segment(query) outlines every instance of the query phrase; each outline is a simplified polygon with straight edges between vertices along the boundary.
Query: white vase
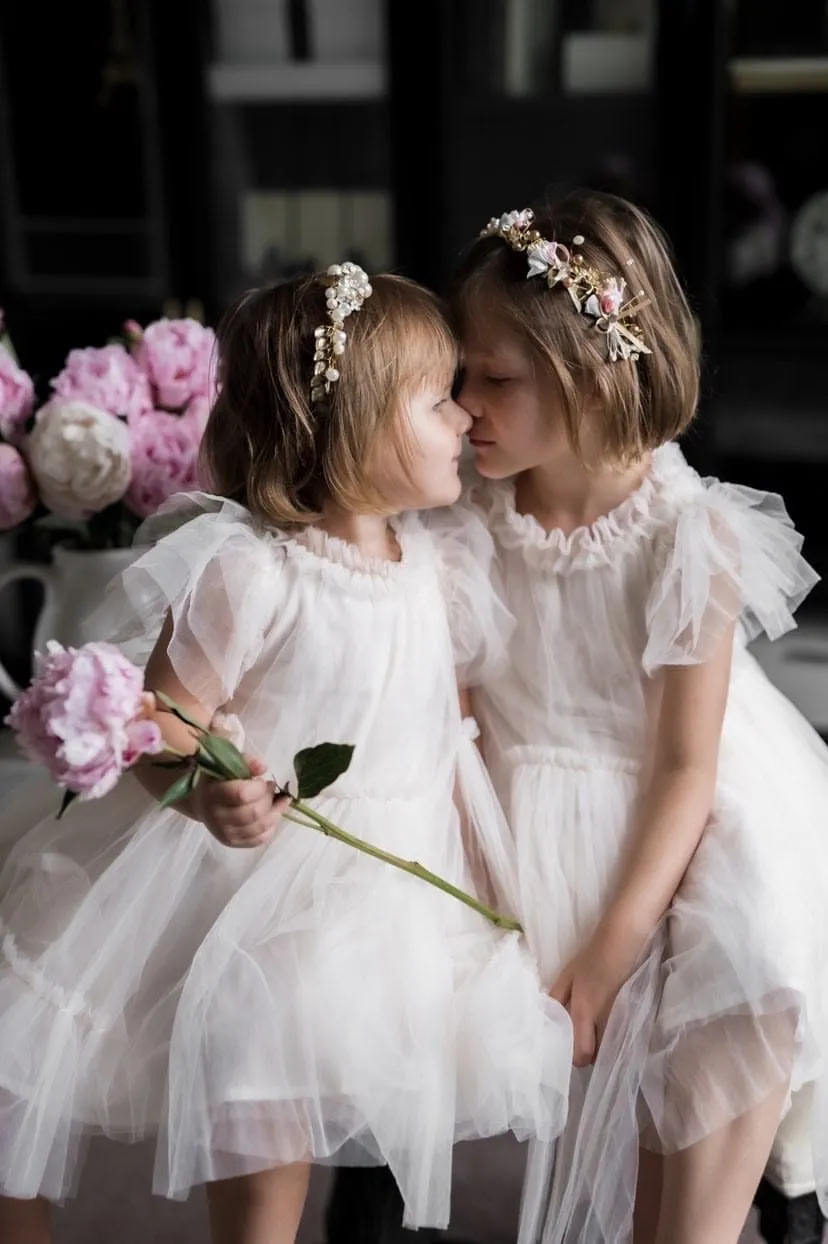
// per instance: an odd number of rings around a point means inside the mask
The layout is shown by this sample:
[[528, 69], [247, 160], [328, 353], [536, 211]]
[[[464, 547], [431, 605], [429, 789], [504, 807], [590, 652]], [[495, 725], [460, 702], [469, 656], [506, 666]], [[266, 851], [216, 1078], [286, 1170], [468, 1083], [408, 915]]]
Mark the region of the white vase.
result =
[[[55, 640], [66, 646], [78, 646], [93, 640], [104, 640], [108, 637], [95, 632], [94, 626], [90, 626], [89, 617], [101, 602], [108, 583], [137, 557], [138, 551], [131, 548], [107, 550], [79, 550], [55, 548], [51, 565], [21, 562], [0, 573], [0, 590], [15, 582], [31, 580], [41, 583], [44, 590], [44, 599], [35, 627], [32, 642], [33, 652], [42, 651], [48, 640]], [[20, 693], [21, 689], [0, 662], [0, 692], [13, 701]]]

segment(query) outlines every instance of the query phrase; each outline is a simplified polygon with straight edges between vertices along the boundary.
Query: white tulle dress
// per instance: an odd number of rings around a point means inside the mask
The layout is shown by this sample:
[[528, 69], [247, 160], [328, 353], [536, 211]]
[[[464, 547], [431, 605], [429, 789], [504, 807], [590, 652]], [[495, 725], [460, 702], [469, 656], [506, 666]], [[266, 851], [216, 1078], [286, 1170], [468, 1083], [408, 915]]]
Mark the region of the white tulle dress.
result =
[[510, 641], [510, 667], [485, 677], [474, 701], [490, 771], [509, 816], [517, 846], [521, 918], [549, 985], [595, 927], [631, 832], [654, 729], [664, 668], [705, 661], [730, 622], [740, 617], [711, 819], [671, 909], [638, 971], [619, 997], [594, 1071], [574, 1077], [570, 1118], [558, 1147], [552, 1188], [550, 1147], [534, 1146], [524, 1198], [522, 1241], [615, 1244], [628, 1239], [639, 1131], [646, 1146], [667, 1153], [683, 1148], [747, 1110], [777, 1086], [815, 1081], [814, 1144], [817, 1184], [828, 1185], [828, 1115], [825, 1108], [828, 1027], [828, 752], [814, 731], [766, 678], [745, 646], [762, 628], [774, 639], [793, 626], [792, 612], [818, 578], [799, 555], [801, 543], [778, 497], [698, 477], [674, 444], [657, 451], [645, 483], [613, 512], [567, 537], [516, 511], [513, 482], [481, 482], [470, 489], [497, 544], [495, 568], [517, 627]]
[[[109, 796], [95, 803], [75, 803], [62, 821], [55, 820], [56, 791], [40, 781], [4, 809], [7, 857], [0, 881], [0, 1189], [11, 1196], [62, 1199], [75, 1188], [82, 1140], [93, 1131], [128, 1139], [159, 1131], [155, 1191], [177, 1198], [199, 1183], [306, 1159], [357, 1164], [387, 1162], [401, 1187], [410, 1224], [446, 1225], [454, 1141], [506, 1131], [551, 1138], [564, 1122], [571, 1051], [568, 1018], [546, 996], [521, 936], [496, 930], [484, 918], [438, 890], [304, 827], [285, 823], [267, 848], [225, 849], [199, 824], [157, 806], [130, 774]], [[497, 858], [508, 832], [457, 702], [454, 663], [493, 667], [502, 621], [480, 564], [447, 536], [439, 549], [414, 517], [399, 522], [402, 562], [365, 561], [350, 545], [310, 529], [300, 539], [257, 529], [241, 507], [202, 495], [179, 504], [149, 526], [158, 541], [125, 573], [111, 601], [111, 624], [137, 659], [145, 657], [169, 608], [175, 624], [169, 654], [181, 683], [205, 703], [219, 703], [244, 724], [247, 748], [261, 755], [281, 782], [290, 779], [296, 750], [324, 741], [355, 743], [352, 767], [318, 801], [319, 810], [345, 828], [472, 889], [453, 792], [459, 784], [471, 826]], [[445, 591], [456, 623], [453, 652]]]

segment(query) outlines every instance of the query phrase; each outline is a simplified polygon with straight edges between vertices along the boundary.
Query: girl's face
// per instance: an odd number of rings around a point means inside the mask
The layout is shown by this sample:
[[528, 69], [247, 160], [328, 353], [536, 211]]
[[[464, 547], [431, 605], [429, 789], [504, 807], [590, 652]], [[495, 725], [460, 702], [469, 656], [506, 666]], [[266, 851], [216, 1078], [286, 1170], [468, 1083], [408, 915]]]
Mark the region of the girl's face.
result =
[[383, 453], [379, 465], [382, 491], [395, 511], [435, 508], [452, 504], [458, 499], [461, 489], [458, 468], [463, 438], [471, 424], [471, 417], [453, 400], [451, 392], [453, 376], [436, 374], [428, 379], [407, 402], [399, 417], [405, 421], [403, 438], [408, 451], [405, 457], [395, 448]]
[[458, 401], [473, 419], [469, 439], [478, 473], [488, 478], [501, 479], [575, 456], [570, 445], [553, 386], [543, 380], [531, 357], [516, 337], [493, 323], [469, 330], [463, 342], [464, 376]]

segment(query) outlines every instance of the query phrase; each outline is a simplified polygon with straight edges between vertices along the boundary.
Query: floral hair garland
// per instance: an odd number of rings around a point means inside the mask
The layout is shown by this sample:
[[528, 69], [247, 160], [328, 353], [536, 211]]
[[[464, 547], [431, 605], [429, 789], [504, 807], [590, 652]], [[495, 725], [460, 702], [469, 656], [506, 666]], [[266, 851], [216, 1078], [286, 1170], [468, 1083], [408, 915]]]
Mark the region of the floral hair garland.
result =
[[332, 264], [327, 270], [326, 276], [331, 279], [326, 289], [326, 298], [328, 323], [315, 329], [314, 369], [311, 384], [311, 404], [315, 403], [329, 395], [331, 388], [339, 379], [339, 371], [336, 365], [338, 356], [344, 354], [347, 335], [343, 327], [344, 321], [348, 316], [360, 309], [363, 303], [373, 292], [366, 272], [356, 263]]
[[[560, 285], [567, 290], [577, 312], [592, 319], [597, 330], [605, 335], [609, 361], [628, 360], [637, 362], [641, 354], [650, 354], [634, 315], [647, 302], [642, 291], [625, 302], [626, 280], [591, 267], [579, 253], [556, 241], [548, 241], [533, 226], [534, 216], [530, 208], [493, 217], [481, 232], [481, 237], [496, 236], [501, 238], [514, 250], [527, 255], [528, 265], [527, 279], [542, 275], [551, 290]], [[571, 241], [574, 248], [583, 245], [585, 238], [577, 234]]]

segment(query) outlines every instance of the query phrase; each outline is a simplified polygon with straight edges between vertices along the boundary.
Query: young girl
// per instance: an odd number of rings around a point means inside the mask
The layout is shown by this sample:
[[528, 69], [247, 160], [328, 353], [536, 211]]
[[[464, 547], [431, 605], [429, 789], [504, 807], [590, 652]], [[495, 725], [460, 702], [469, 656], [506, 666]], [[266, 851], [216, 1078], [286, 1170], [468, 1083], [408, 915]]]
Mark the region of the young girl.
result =
[[[222, 391], [206, 432], [206, 462], [217, 495], [180, 498], [144, 532], [159, 539], [124, 575], [111, 614], [112, 632], [148, 660], [146, 685], [173, 697], [199, 719], [243, 731], [258, 774], [246, 782], [201, 784], [185, 803], [163, 812], [152, 799], [169, 786], [170, 773], [150, 768], [128, 775], [110, 796], [37, 821], [31, 794], [7, 831], [17, 841], [0, 880], [3, 960], [0, 981], [0, 1224], [3, 1244], [37, 1244], [48, 1239], [47, 1200], [60, 1200], [75, 1186], [81, 1141], [93, 1131], [130, 1139], [160, 1127], [155, 1189], [175, 1198], [206, 1182], [213, 1238], [221, 1244], [281, 1244], [296, 1238], [311, 1162], [388, 1163], [401, 1187], [410, 1224], [447, 1223], [453, 1141], [507, 1130], [550, 1137], [563, 1121], [571, 1052], [569, 1018], [544, 992], [518, 934], [502, 934], [455, 898], [302, 826], [283, 823], [266, 772], [286, 783], [297, 750], [326, 741], [355, 743], [352, 768], [323, 795], [319, 807], [334, 822], [469, 888], [454, 784], [463, 789], [470, 828], [497, 844], [501, 815], [460, 712], [453, 666], [494, 666], [503, 622], [485, 576], [456, 540], [439, 549], [414, 517], [396, 517], [401, 510], [448, 504], [459, 494], [457, 463], [468, 418], [450, 398], [456, 348], [435, 299], [404, 279], [381, 275], [371, 288], [362, 270], [346, 263], [317, 278], [248, 294], [230, 311], [220, 335]], [[170, 745], [193, 746], [186, 730], [166, 725]], [[456, 645], [453, 651], [443, 590], [452, 593]]]
[[698, 400], [697, 329], [656, 226], [636, 207], [610, 196], [580, 192], [539, 210], [495, 218], [469, 250], [456, 277], [453, 300], [466, 358], [460, 402], [474, 419], [470, 437], [480, 478], [470, 491], [495, 540], [497, 573], [517, 625], [510, 642], [511, 668], [485, 671], [474, 704], [491, 773], [512, 822], [518, 854], [521, 917], [551, 994], [569, 1008], [575, 1036], [576, 1072], [569, 1124], [557, 1150], [553, 1186], [547, 1187], [550, 1151], [535, 1147], [524, 1198], [522, 1240], [612, 1244], [629, 1239], [639, 1143], [643, 1146], [635, 1240], [674, 1244], [736, 1244], [790, 1092], [817, 1081], [814, 1132], [817, 1180], [828, 1174], [825, 1108], [828, 959], [828, 754], [814, 732], [763, 675], [744, 645], [762, 629], [775, 638], [793, 625], [792, 613], [817, 578], [799, 555], [800, 542], [778, 497], [698, 477], [672, 441], [689, 426]]

